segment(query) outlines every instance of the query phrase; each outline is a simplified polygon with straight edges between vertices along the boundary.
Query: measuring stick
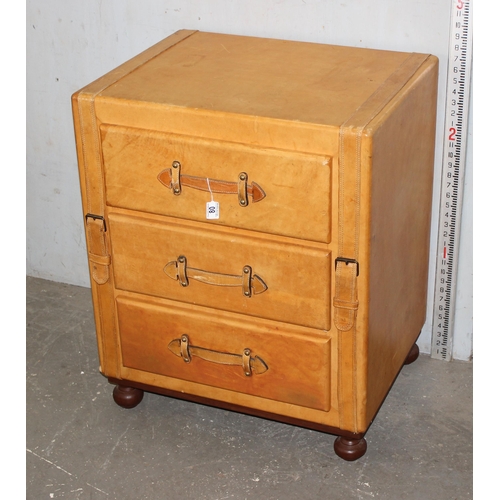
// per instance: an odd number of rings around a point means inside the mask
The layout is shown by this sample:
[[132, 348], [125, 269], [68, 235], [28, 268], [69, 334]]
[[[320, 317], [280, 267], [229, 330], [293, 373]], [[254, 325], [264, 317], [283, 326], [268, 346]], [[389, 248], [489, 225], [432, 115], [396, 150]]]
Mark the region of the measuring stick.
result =
[[434, 299], [431, 357], [449, 361], [452, 355], [452, 344], [455, 310], [456, 287], [458, 267], [458, 248], [462, 207], [464, 171], [465, 167], [471, 68], [472, 58], [472, 6], [470, 0], [452, 0], [446, 96], [444, 144], [443, 153], [436, 272]]

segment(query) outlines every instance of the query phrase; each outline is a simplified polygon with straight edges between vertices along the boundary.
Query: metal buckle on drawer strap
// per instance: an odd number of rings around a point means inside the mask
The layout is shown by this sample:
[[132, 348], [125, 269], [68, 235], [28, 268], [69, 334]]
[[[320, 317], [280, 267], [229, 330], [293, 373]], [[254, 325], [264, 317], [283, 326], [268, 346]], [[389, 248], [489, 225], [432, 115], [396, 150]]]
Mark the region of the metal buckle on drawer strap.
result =
[[178, 195], [177, 196], [181, 194], [181, 190], [180, 173], [181, 166], [180, 162], [176, 161], [175, 160], [172, 164], [172, 168], [171, 173], [172, 177], [171, 184], [174, 195]]

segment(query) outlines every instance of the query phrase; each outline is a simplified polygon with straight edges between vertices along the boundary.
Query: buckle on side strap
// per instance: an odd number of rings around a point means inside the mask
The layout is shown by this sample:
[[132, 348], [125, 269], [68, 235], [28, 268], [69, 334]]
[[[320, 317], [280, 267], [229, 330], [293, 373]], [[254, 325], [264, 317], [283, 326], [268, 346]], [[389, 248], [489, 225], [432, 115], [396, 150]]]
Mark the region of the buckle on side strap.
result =
[[88, 213], [85, 215], [85, 219], [86, 221], [90, 218], [94, 220], [101, 220], [103, 223], [103, 228], [105, 233], [107, 231], [106, 222], [103, 216]]
[[341, 257], [337, 257], [335, 260], [335, 269], [337, 268], [337, 264], [338, 262], [342, 262], [346, 264], [346, 265], [350, 263], [352, 264], [356, 264], [356, 276], [359, 276], [359, 263], [357, 260], [348, 258]]

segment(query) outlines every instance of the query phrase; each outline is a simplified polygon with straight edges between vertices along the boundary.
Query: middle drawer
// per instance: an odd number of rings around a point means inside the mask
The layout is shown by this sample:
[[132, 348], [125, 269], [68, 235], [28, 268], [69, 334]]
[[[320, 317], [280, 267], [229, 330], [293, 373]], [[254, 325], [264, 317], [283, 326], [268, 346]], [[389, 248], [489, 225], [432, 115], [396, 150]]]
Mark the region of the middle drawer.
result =
[[238, 230], [219, 231], [210, 226], [205, 228], [195, 224], [185, 224], [174, 220], [160, 221], [153, 218], [111, 212], [108, 217], [112, 242], [112, 261], [116, 288], [152, 295], [223, 310], [325, 330], [330, 330], [331, 276], [331, 251], [269, 239]]

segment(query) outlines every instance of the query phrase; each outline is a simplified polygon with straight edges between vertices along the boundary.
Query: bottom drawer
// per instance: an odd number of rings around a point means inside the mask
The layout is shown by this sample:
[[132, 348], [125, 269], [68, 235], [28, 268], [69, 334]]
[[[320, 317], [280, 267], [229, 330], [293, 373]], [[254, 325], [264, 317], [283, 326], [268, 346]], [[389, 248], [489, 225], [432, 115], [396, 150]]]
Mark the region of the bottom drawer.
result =
[[210, 386], [221, 388], [292, 404], [326, 411], [330, 411], [330, 363], [331, 353], [330, 338], [320, 335], [306, 335], [268, 327], [254, 319], [242, 320], [218, 314], [212, 314], [179, 305], [165, 305], [149, 299], [138, 300], [120, 295], [117, 299], [118, 319], [123, 366], [201, 384], [208, 386], [206, 396], [210, 398]]

